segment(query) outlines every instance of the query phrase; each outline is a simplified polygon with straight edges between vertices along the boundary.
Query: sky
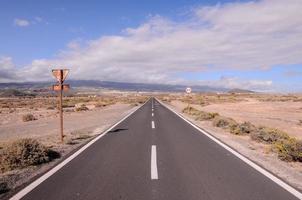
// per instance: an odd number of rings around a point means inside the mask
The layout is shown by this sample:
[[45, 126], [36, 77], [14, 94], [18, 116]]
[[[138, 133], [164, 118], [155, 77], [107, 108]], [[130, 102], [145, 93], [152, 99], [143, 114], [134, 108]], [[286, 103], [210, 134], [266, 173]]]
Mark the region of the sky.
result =
[[70, 68], [69, 79], [94, 80], [127, 82], [196, 85], [208, 85], [217, 87], [238, 88], [267, 92], [302, 92], [302, 0], [246, 0], [242, 1], [223, 0], [219, 1], [209, 0], [175, 0], [171, 1], [149, 0], [118, 1], [76, 0], [47, 1], [29, 0], [0, 0], [0, 82], [45, 81], [54, 80], [51, 74], [51, 68]]

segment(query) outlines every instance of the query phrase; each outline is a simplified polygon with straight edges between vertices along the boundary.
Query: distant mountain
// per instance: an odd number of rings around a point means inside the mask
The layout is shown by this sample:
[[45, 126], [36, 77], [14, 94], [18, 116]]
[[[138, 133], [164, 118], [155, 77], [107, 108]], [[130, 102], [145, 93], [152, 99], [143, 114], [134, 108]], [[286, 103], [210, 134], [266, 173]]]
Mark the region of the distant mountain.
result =
[[[164, 92], [184, 92], [187, 86], [183, 85], [179, 85], [157, 84], [135, 83], [115, 82], [108, 81], [86, 80], [69, 80], [65, 82], [70, 84], [71, 88], [75, 89], [80, 87], [95, 88], [100, 88], [117, 90], [132, 91], [145, 91], [149, 92], [153, 91]], [[19, 89], [28, 90], [28, 89], [32, 90], [49, 88], [55, 82], [25, 82], [23, 83], [0, 83], [0, 89]], [[226, 92], [230, 89], [225, 88], [206, 86], [190, 86], [193, 92]]]
[[249, 93], [256, 93], [254, 91], [241, 89], [235, 88], [236, 89], [232, 89], [227, 92], [230, 93], [242, 93], [240, 94]]

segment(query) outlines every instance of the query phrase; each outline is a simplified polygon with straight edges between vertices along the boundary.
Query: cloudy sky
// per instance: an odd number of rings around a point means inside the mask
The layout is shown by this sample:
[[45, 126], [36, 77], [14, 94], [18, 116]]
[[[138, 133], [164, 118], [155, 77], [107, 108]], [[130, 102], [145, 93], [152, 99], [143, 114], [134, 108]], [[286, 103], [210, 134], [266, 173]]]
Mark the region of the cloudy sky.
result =
[[47, 81], [52, 80], [50, 69], [62, 67], [71, 69], [69, 79], [86, 79], [128, 82], [157, 83], [195, 85], [209, 85], [223, 87], [249, 89], [259, 91], [302, 92], [302, 0], [284, 0], [232, 1], [228, 0], [214, 1], [180, 0], [166, 1], [160, 0], [112, 1], [95, 1], [91, 0], [81, 1], [70, 0], [60, 1], [0, 0], [0, 82], [33, 81]]

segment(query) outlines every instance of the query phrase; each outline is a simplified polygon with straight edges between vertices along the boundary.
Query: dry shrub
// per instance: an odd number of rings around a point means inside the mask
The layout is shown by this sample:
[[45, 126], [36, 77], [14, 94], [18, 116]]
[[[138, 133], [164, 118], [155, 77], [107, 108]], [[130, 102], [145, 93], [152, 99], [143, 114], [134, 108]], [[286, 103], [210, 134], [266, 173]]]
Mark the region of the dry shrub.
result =
[[169, 102], [170, 103], [172, 101], [171, 98], [167, 97], [164, 97], [160, 99], [164, 102]]
[[24, 122], [26, 122], [30, 121], [37, 120], [34, 116], [33, 114], [26, 114], [22, 116], [23, 123]]
[[89, 110], [88, 107], [87, 108], [85, 104], [80, 105], [82, 106], [76, 108], [76, 111], [85, 111]]
[[237, 124], [237, 123], [234, 119], [221, 116], [216, 116], [218, 117], [215, 117], [213, 121], [213, 125], [216, 127], [225, 128], [223, 129], [229, 128], [233, 126], [236, 126]]
[[98, 101], [95, 105], [95, 107], [105, 107], [112, 104], [113, 103], [111, 103], [100, 101], [99, 103]]
[[54, 110], [56, 108], [53, 106], [49, 106], [48, 108], [47, 106], [47, 110]]
[[301, 140], [297, 140], [293, 138], [292, 138], [285, 140], [281, 140], [275, 143], [273, 147], [273, 149], [277, 151], [278, 155], [278, 156], [281, 160], [288, 161], [297, 161], [302, 162], [302, 142]]
[[193, 107], [189, 106], [188, 106], [182, 110], [182, 112], [187, 114], [196, 116], [200, 114], [202, 112], [197, 109]]
[[220, 115], [217, 113], [206, 112], [200, 111], [199, 115], [197, 116], [195, 120], [203, 121], [204, 120], [211, 120]]
[[278, 141], [284, 140], [288, 140], [289, 138], [288, 134], [280, 130], [273, 128], [263, 127], [259, 127], [258, 130], [252, 133], [251, 136], [252, 139], [257, 141], [271, 144]]
[[244, 135], [249, 134], [255, 131], [256, 131], [257, 128], [252, 123], [248, 122], [246, 122], [239, 124], [235, 124], [230, 127], [230, 131], [232, 134], [239, 135]]
[[139, 106], [139, 104], [137, 103], [132, 103], [129, 105], [136, 107], [134, 106]]
[[60, 157], [59, 153], [48, 148], [43, 145], [36, 140], [32, 139], [21, 139], [13, 142], [7, 145], [1, 150], [0, 159], [1, 163], [0, 164], [0, 171], [3, 172], [16, 169], [24, 168], [29, 166], [38, 165], [43, 164], [41, 163], [46, 163], [56, 158]]

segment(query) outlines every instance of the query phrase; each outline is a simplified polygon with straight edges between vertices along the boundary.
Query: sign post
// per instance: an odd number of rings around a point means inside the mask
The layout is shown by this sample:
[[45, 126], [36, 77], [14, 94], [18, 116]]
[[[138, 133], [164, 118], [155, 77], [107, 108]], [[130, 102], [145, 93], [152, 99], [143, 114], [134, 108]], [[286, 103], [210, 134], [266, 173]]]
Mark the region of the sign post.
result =
[[[185, 91], [188, 96], [190, 97], [190, 95], [192, 91], [193, 90], [189, 87], [187, 87]], [[187, 107], [191, 106], [190, 105], [190, 99], [189, 99]]]
[[61, 142], [65, 141], [64, 140], [63, 125], [63, 110], [62, 106], [63, 102], [63, 90], [66, 91], [69, 89], [69, 85], [67, 84], [63, 84], [66, 78], [69, 71], [68, 69], [53, 69], [52, 72], [53, 76], [57, 79], [57, 84], [56, 84], [52, 86], [52, 90], [57, 91], [58, 91], [59, 95], [59, 104], [58, 106], [60, 118], [60, 134]]

